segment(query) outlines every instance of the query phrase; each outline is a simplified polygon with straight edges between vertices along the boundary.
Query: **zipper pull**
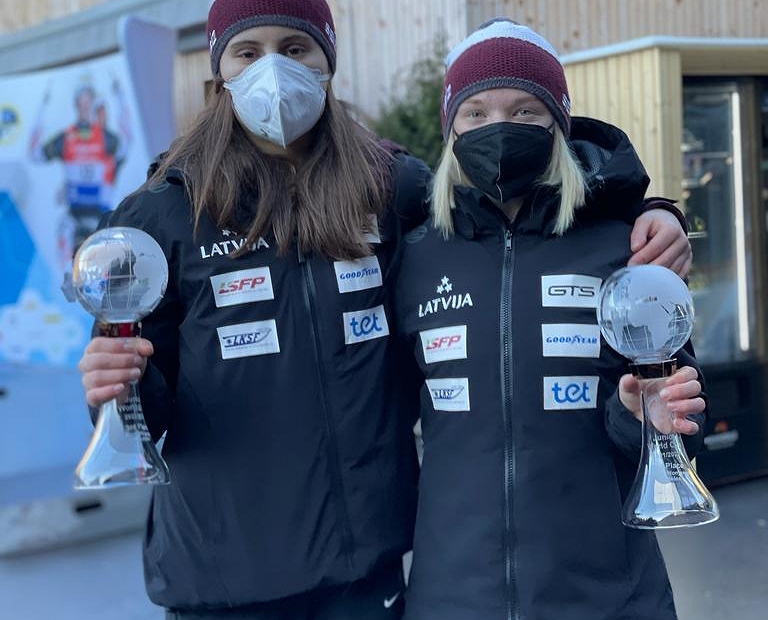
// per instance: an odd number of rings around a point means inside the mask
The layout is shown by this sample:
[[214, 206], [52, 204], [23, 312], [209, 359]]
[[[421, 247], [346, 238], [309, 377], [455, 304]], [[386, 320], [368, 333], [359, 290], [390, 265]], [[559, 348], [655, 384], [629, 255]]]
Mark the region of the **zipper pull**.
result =
[[508, 229], [506, 230], [505, 231], [505, 250], [509, 251], [510, 250], [512, 249], [512, 233]]

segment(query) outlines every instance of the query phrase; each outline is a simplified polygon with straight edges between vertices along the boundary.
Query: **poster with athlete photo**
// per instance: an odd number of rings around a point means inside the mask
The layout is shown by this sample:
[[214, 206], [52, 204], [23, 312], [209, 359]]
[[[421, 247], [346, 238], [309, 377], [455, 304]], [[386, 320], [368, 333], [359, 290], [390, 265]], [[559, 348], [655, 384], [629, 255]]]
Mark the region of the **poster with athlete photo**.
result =
[[89, 336], [92, 318], [75, 302], [68, 301], [62, 291], [76, 247], [95, 230], [103, 215], [116, 207], [120, 200], [143, 182], [151, 159], [166, 148], [174, 136], [172, 91], [175, 32], [164, 27], [128, 17], [119, 24], [120, 52], [84, 62], [31, 73], [0, 76], [0, 261], [4, 267], [0, 285], [0, 363], [74, 366]]

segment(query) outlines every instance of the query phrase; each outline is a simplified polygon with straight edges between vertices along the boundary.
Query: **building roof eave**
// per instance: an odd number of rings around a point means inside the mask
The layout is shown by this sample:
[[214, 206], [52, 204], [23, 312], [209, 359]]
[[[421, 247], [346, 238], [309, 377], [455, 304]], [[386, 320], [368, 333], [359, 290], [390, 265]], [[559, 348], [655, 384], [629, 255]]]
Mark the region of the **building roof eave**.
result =
[[698, 37], [648, 36], [627, 41], [576, 52], [559, 56], [561, 61], [565, 65], [587, 62], [618, 55], [654, 48], [678, 50], [685, 54], [698, 51], [727, 50], [746, 52], [757, 52], [768, 53], [768, 38], [732, 38]]
[[21, 30], [0, 35], [0, 54], [3, 58], [0, 74], [9, 74], [42, 69], [113, 52], [119, 48], [118, 31], [118, 22], [124, 15], [133, 15], [188, 33], [179, 40], [179, 48], [195, 49], [205, 47], [204, 26], [208, 8], [208, 0], [111, 0], [78, 12]]

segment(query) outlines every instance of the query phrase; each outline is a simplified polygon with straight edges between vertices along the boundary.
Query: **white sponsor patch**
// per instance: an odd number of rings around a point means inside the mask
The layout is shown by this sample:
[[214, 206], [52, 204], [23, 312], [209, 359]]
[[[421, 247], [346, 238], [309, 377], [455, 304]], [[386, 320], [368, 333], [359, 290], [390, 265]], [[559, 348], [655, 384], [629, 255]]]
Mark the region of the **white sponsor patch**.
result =
[[593, 409], [597, 408], [598, 386], [599, 378], [595, 376], [574, 376], [570, 377], [543, 377], [543, 410], [568, 410]]
[[382, 305], [373, 308], [356, 312], [344, 313], [343, 318], [346, 344], [354, 344], [370, 340], [384, 337], [389, 335], [389, 330], [386, 315]]
[[377, 256], [371, 256], [352, 261], [339, 261], [334, 263], [339, 292], [344, 293], [369, 289], [382, 286], [382, 275], [379, 262]]
[[367, 242], [373, 244], [380, 244], [381, 240], [378, 223], [378, 219], [375, 215], [371, 214], [369, 217], [369, 225], [368, 229], [365, 233], [364, 237]]
[[270, 300], [274, 299], [270, 268], [266, 267], [237, 271], [211, 276], [210, 279], [215, 299], [216, 306], [220, 308], [246, 303]]
[[217, 328], [223, 360], [264, 355], [272, 354], [280, 352], [279, 342], [275, 320], [226, 326]]
[[572, 274], [564, 275], [542, 276], [542, 307], [565, 307], [596, 308], [598, 295], [602, 280], [598, 278], [589, 276]]
[[469, 387], [467, 378], [448, 378], [444, 379], [428, 379], [426, 382], [432, 401], [433, 406], [436, 411], [446, 411], [451, 412], [466, 411], [470, 411]]
[[544, 357], [565, 357], [596, 358], [600, 357], [600, 329], [598, 325], [578, 324], [542, 324], [542, 349]]
[[467, 325], [458, 325], [449, 327], [433, 329], [420, 332], [424, 357], [427, 364], [450, 360], [467, 359]]

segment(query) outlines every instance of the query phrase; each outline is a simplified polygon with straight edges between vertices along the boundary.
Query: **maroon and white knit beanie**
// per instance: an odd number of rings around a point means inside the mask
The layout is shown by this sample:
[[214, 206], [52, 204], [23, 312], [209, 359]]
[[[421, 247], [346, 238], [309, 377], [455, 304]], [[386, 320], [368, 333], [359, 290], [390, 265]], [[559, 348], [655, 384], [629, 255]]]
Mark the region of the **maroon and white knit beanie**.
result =
[[207, 32], [210, 47], [211, 67], [214, 76], [218, 76], [221, 56], [228, 42], [236, 35], [244, 30], [258, 26], [281, 26], [301, 30], [312, 36], [321, 47], [328, 61], [331, 73], [335, 73], [336, 61], [336, 34], [330, 9], [325, 0], [214, 0], [208, 13]]
[[469, 97], [484, 90], [507, 87], [523, 90], [541, 99], [552, 114], [567, 137], [570, 129], [570, 102], [563, 68], [552, 45], [541, 36], [526, 26], [502, 18], [487, 22], [452, 49], [446, 58], [446, 74], [444, 82], [441, 117], [444, 139], [448, 137], [459, 105]]

